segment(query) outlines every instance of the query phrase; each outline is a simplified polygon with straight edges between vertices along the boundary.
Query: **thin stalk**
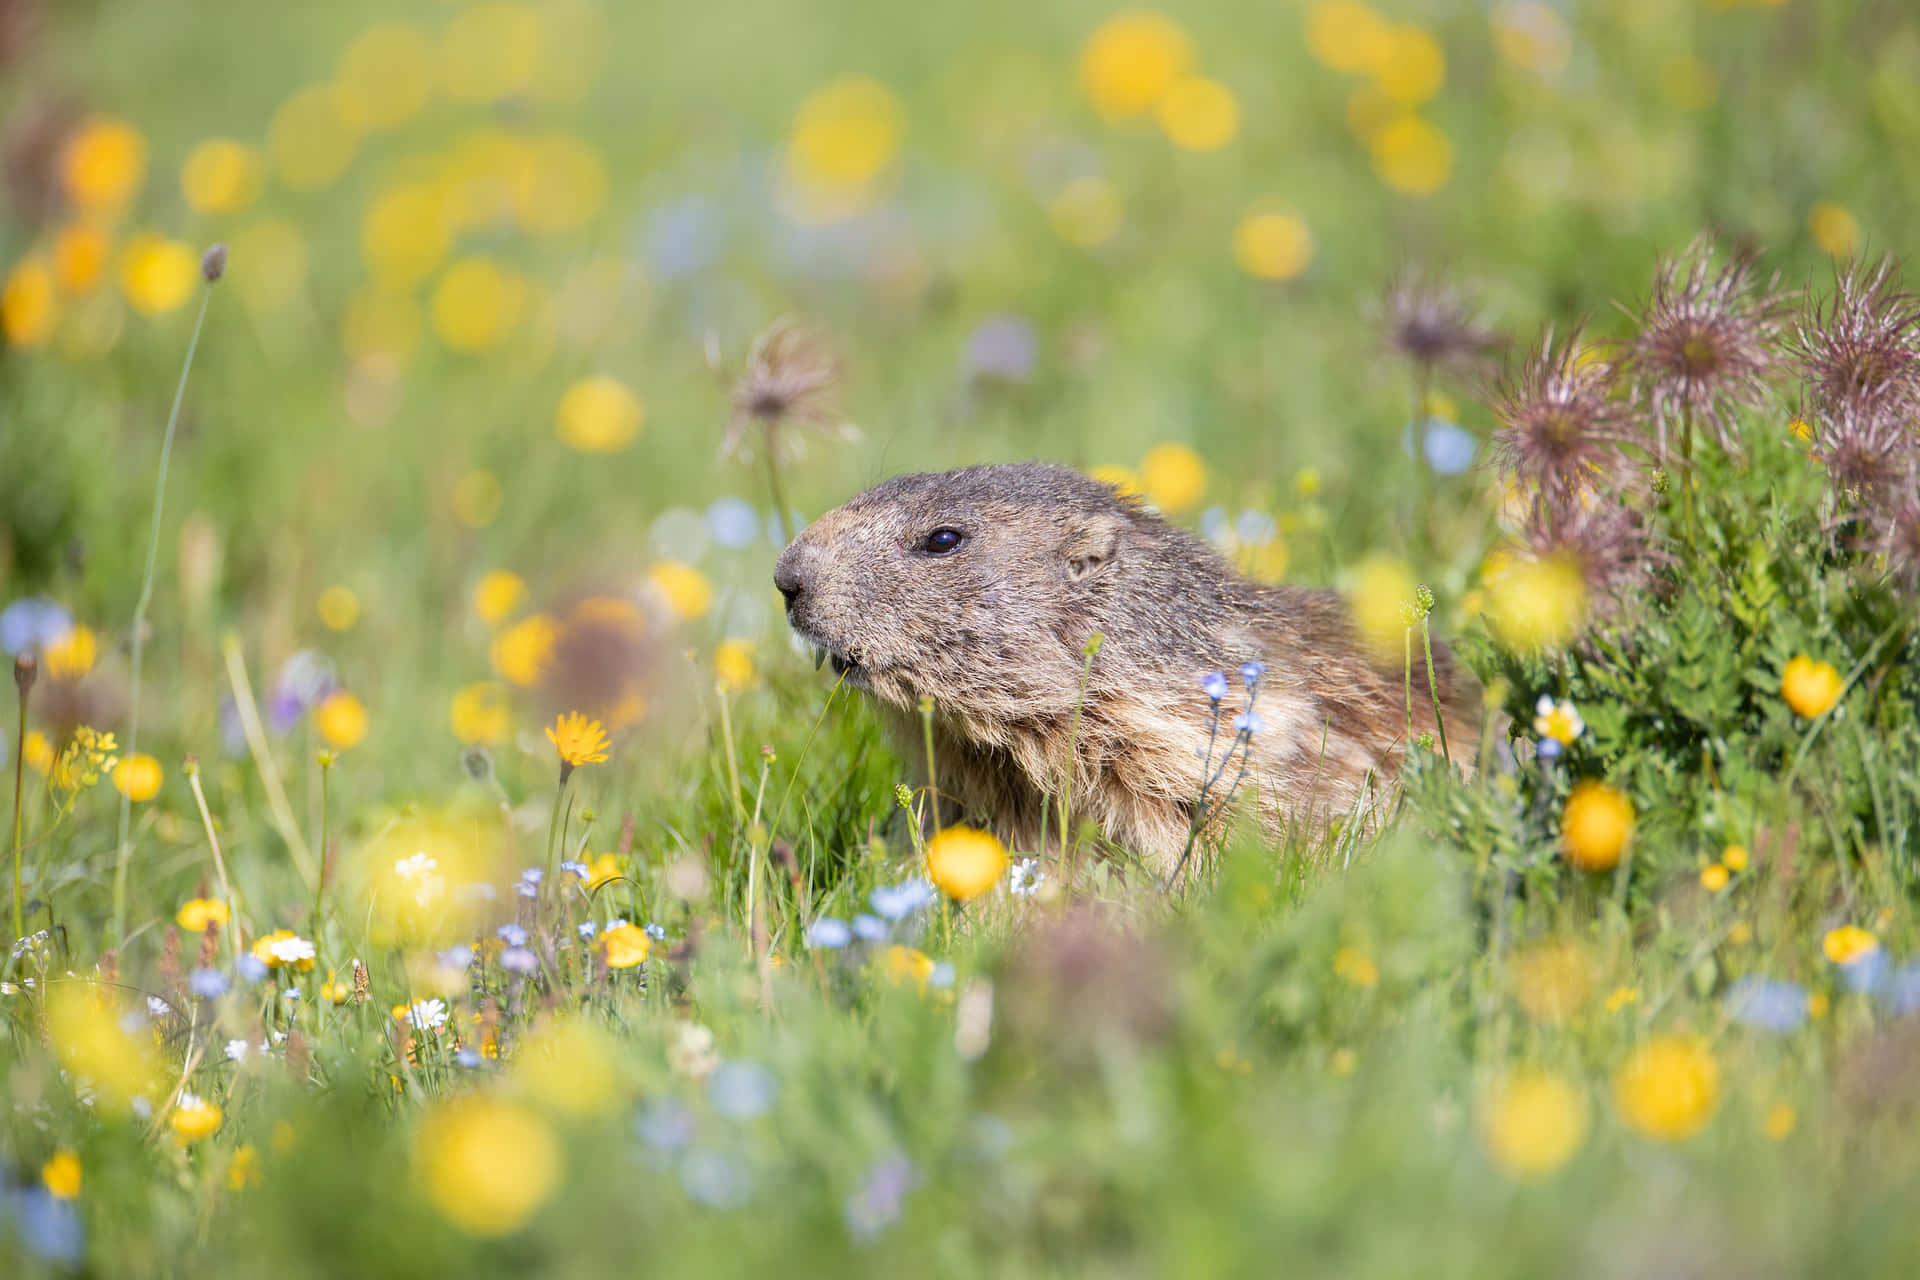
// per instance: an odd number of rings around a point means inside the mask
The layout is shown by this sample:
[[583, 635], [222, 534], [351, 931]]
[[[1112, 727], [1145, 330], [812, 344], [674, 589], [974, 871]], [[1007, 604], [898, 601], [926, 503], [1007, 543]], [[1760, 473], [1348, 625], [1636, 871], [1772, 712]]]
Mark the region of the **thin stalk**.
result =
[[1423, 644], [1425, 652], [1426, 669], [1429, 681], [1429, 691], [1436, 722], [1443, 757], [1450, 765], [1450, 753], [1444, 721], [1438, 700], [1436, 675], [1433, 660], [1429, 621], [1422, 617]]
[[769, 485], [775, 511], [776, 529], [783, 545], [790, 539], [787, 530], [787, 511], [779, 476], [776, 446], [776, 435], [777, 423], [771, 420], [766, 423], [765, 436], [765, 448]]
[[23, 787], [24, 749], [29, 696], [36, 670], [36, 661], [29, 655], [23, 655], [15, 660], [14, 675], [19, 707], [19, 721], [16, 737], [13, 838], [14, 899], [13, 906], [13, 936], [16, 940], [24, 935], [23, 894]]
[[327, 806], [329, 777], [335, 758], [331, 751], [323, 751], [318, 755], [321, 774], [320, 797], [320, 814], [318, 854], [320, 870], [316, 878], [311, 923], [311, 927], [316, 948], [320, 947], [323, 900], [327, 861], [328, 817]]
[[228, 909], [228, 923], [224, 931], [234, 962], [238, 961], [238, 928], [239, 920], [235, 901], [221, 850], [199, 776], [199, 767], [196, 759], [188, 757], [185, 770], [209, 843], [223, 899]]
[[747, 822], [735, 752], [735, 745], [732, 731], [729, 702], [726, 693], [718, 694], [721, 727], [731, 796], [737, 819], [744, 829]]
[[1689, 552], [1694, 550], [1697, 515], [1694, 502], [1694, 426], [1691, 412], [1683, 410], [1682, 417], [1681, 447], [1682, 465], [1680, 478], [1682, 521], [1684, 540]]
[[[202, 288], [202, 299], [176, 390], [164, 437], [157, 475], [145, 573], [132, 621], [130, 665], [128, 726], [125, 757], [132, 758], [138, 750], [138, 740], [146, 615], [152, 597], [167, 475], [184, 394], [212, 295], [210, 284]], [[131, 796], [123, 791], [119, 806], [114, 898], [114, 937], [123, 941], [125, 934], [127, 865], [130, 857]]]
[[929, 696], [921, 699], [919, 708], [922, 722], [923, 742], [927, 768], [927, 791], [936, 836], [942, 832], [942, 824], [940, 814], [940, 794], [937, 783], [937, 772], [932, 725], [933, 701]]
[[255, 702], [238, 635], [230, 631], [223, 637], [222, 649], [237, 713], [251, 754], [267, 795], [271, 822], [287, 846], [302, 877], [309, 881], [317, 880], [319, 873], [289, 803]]
[[1403, 676], [1405, 700], [1407, 735], [1410, 744], [1414, 732], [1413, 709], [1413, 698], [1411, 686], [1411, 625], [1403, 627]]

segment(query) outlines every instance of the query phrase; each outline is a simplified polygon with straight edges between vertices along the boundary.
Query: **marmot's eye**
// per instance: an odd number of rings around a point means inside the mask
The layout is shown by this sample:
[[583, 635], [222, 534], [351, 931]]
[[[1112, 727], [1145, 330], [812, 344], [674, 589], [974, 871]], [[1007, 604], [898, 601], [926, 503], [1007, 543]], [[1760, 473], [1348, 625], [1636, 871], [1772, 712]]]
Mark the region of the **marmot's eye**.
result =
[[966, 535], [960, 530], [949, 527], [940, 527], [923, 536], [916, 549], [928, 555], [947, 555], [959, 549], [966, 540]]

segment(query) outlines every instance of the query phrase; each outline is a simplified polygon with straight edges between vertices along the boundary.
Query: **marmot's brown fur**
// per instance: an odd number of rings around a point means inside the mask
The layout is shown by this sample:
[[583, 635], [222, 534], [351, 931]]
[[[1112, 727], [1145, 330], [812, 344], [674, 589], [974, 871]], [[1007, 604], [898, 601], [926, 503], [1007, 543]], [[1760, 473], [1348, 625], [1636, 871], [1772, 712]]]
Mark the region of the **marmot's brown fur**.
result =
[[[1241, 665], [1265, 663], [1254, 707], [1263, 725], [1252, 737], [1250, 782], [1268, 824], [1323, 823], [1369, 805], [1372, 782], [1393, 775], [1409, 738], [1404, 663], [1370, 661], [1337, 593], [1247, 582], [1210, 546], [1113, 488], [1065, 467], [1020, 463], [896, 477], [816, 520], [781, 554], [774, 573], [793, 628], [831, 656], [835, 671], [877, 697], [910, 759], [922, 756], [920, 700], [932, 698], [938, 790], [1017, 848], [1032, 849], [1041, 838], [1043, 806], [1071, 782], [1071, 813], [1094, 820], [1112, 841], [1138, 851], [1162, 875], [1172, 870], [1187, 844], [1215, 711], [1200, 682], [1209, 671], [1225, 672], [1232, 686], [1220, 705], [1215, 765], [1233, 734], [1231, 719], [1245, 699]], [[1479, 736], [1478, 688], [1438, 644], [1433, 656], [1452, 757], [1469, 763]], [[1413, 733], [1435, 730], [1422, 656], [1414, 665]], [[1084, 648], [1095, 631], [1103, 637], [1081, 700]]]

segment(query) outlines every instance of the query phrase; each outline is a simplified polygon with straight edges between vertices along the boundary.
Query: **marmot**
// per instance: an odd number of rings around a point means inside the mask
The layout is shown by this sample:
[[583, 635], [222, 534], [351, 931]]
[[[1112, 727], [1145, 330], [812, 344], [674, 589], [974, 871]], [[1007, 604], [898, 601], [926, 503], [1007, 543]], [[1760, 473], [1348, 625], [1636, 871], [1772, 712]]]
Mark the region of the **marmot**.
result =
[[[1018, 850], [1059, 839], [1057, 803], [1043, 827], [1042, 809], [1071, 781], [1071, 814], [1095, 821], [1109, 840], [1138, 851], [1160, 875], [1173, 871], [1187, 846], [1210, 740], [1216, 769], [1246, 698], [1243, 664], [1258, 681], [1248, 783], [1270, 828], [1301, 821], [1322, 824], [1369, 805], [1371, 781], [1393, 775], [1409, 736], [1404, 663], [1371, 661], [1335, 591], [1248, 582], [1202, 539], [1170, 525], [1140, 500], [1064, 466], [1016, 463], [895, 477], [812, 522], [780, 555], [773, 575], [794, 630], [831, 657], [834, 671], [878, 699], [909, 759], [924, 759], [920, 699], [932, 699], [937, 789], [955, 810], [978, 819]], [[1478, 688], [1437, 643], [1432, 657], [1453, 760], [1470, 764], [1479, 736]], [[1413, 680], [1413, 733], [1435, 731], [1423, 654], [1417, 654]], [[1103, 636], [1081, 697], [1085, 648], [1096, 631]], [[1216, 670], [1230, 682], [1217, 704], [1202, 684]], [[1215, 803], [1237, 772], [1237, 765], [1214, 788]]]

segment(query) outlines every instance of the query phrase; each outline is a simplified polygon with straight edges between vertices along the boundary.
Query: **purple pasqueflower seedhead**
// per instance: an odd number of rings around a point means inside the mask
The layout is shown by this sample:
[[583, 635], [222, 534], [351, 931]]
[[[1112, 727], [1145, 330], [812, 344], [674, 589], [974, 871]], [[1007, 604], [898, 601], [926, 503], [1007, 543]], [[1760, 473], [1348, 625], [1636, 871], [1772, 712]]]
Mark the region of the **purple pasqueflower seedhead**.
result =
[[1871, 269], [1857, 262], [1836, 269], [1834, 293], [1824, 302], [1810, 300], [1795, 323], [1788, 350], [1803, 379], [1810, 400], [1827, 413], [1846, 405], [1859, 409], [1920, 406], [1920, 298], [1897, 287], [1896, 264], [1890, 256]]
[[1844, 401], [1817, 416], [1814, 425], [1813, 452], [1826, 469], [1833, 486], [1845, 497], [1864, 506], [1874, 506], [1894, 495], [1913, 492], [1916, 466], [1920, 461], [1920, 440], [1916, 440], [1910, 413], [1894, 403], [1866, 404]]
[[1415, 269], [1406, 269], [1389, 284], [1384, 305], [1389, 348], [1415, 364], [1430, 368], [1452, 366], [1470, 369], [1482, 363], [1503, 344], [1503, 339], [1480, 321], [1468, 305], [1461, 290], [1449, 284], [1429, 279]]
[[1532, 501], [1556, 506], [1584, 500], [1624, 468], [1623, 447], [1638, 440], [1638, 431], [1615, 384], [1614, 366], [1605, 360], [1583, 356], [1578, 329], [1557, 346], [1550, 328], [1518, 371], [1503, 378], [1493, 409], [1500, 425], [1491, 438], [1495, 458]]

